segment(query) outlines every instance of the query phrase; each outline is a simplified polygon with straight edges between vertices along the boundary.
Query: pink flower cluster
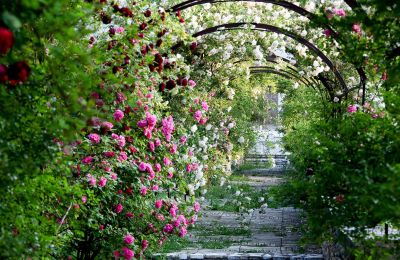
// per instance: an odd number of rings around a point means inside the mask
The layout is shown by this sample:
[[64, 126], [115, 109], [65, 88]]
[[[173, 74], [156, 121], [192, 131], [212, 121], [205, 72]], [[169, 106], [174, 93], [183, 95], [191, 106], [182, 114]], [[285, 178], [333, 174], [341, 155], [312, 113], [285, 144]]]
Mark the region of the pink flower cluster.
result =
[[117, 140], [120, 147], [124, 147], [126, 143], [126, 140], [124, 136], [115, 134], [116, 133], [112, 133], [111, 138], [114, 138], [112, 139]]
[[144, 135], [149, 139], [153, 138], [152, 137], [152, 132], [157, 122], [156, 116], [151, 114], [148, 112], [146, 112], [146, 119], [144, 119], [138, 122], [137, 125], [139, 128], [143, 128], [144, 132]]
[[101, 138], [98, 134], [92, 133], [88, 135], [88, 137], [92, 144], [96, 144], [100, 143]]
[[147, 163], [141, 162], [138, 167], [139, 170], [143, 172], [146, 171], [148, 174], [149, 172], [149, 180], [151, 180], [155, 178], [155, 173], [151, 164]]
[[357, 109], [356, 105], [349, 105], [347, 109], [347, 112], [350, 113], [354, 113], [358, 110]]
[[173, 131], [175, 130], [174, 125], [173, 117], [171, 116], [170, 116], [165, 119], [162, 120], [162, 132], [168, 142], [170, 142], [172, 134]]

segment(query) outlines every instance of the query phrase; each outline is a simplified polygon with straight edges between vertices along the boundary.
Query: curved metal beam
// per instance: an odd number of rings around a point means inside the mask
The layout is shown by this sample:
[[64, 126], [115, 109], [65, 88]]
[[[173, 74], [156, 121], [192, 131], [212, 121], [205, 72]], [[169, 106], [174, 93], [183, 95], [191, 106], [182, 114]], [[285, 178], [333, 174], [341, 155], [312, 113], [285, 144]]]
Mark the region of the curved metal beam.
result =
[[251, 30], [265, 31], [272, 32], [284, 35], [304, 45], [309, 49], [314, 52], [317, 56], [321, 58], [324, 63], [326, 63], [333, 72], [338, 80], [340, 84], [343, 89], [343, 91], [347, 93], [348, 89], [344, 80], [342, 76], [333, 63], [322, 51], [310, 42], [304, 38], [282, 28], [274, 26], [268, 24], [250, 23], [230, 23], [228, 24], [223, 24], [208, 28], [194, 34], [193, 33], [193, 37], [197, 37], [213, 33], [219, 31], [237, 30], [244, 29], [243, 26], [249, 25], [253, 27]]
[[305, 85], [312, 88], [312, 89], [316, 90], [314, 86], [310, 85], [306, 82], [304, 80], [301, 76], [296, 75], [288, 71], [284, 70], [278, 70], [272, 67], [266, 66], [262, 66], [258, 67], [250, 67], [251, 71], [249, 72], [254, 74], [257, 73], [261, 73], [267, 71], [273, 71], [278, 72], [287, 76], [293, 79], [294, 78], [300, 81]]
[[[192, 7], [193, 6], [200, 5], [208, 3], [212, 4], [214, 3], [237, 2], [250, 2], [263, 3], [267, 4], [268, 3], [280, 6], [288, 10], [298, 13], [299, 15], [304, 16], [311, 20], [316, 21], [317, 16], [314, 14], [299, 6], [284, 0], [188, 0], [171, 7], [167, 12], [174, 12]], [[359, 75], [360, 79], [360, 89], [361, 87], [364, 91], [367, 78], [365, 73], [362, 67], [357, 67], [356, 69]], [[344, 0], [347, 5], [351, 8], [355, 10], [360, 10], [360, 4], [355, 0]], [[328, 24], [320, 24], [332, 32], [332, 37], [336, 38], [340, 35]], [[392, 53], [391, 52], [391, 56], [397, 56], [400, 54]]]

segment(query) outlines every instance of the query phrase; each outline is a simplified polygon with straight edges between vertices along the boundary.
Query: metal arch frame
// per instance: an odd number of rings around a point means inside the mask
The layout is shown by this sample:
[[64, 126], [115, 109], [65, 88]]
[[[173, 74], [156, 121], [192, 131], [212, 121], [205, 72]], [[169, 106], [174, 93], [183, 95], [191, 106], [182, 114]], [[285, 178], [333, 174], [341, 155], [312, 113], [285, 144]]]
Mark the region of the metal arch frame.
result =
[[[187, 1], [177, 4], [169, 9], [169, 10], [174, 11], [183, 10], [191, 7], [196, 5], [210, 3], [236, 2], [242, 1], [255, 2], [264, 3], [268, 3], [281, 6], [288, 9], [296, 12], [304, 16], [310, 16], [310, 17], [314, 16], [314, 14], [309, 12], [303, 8], [287, 1], [281, 0], [187, 0]], [[353, 9], [359, 7], [359, 4], [355, 1], [357, 0], [344, 0], [347, 4], [347, 5]]]
[[[299, 78], [298, 79], [302, 81], [304, 85], [310, 86], [315, 90], [313, 83], [317, 85], [315, 81], [311, 82], [309, 79], [303, 76], [300, 75], [295, 77]], [[274, 67], [266, 66], [249, 66], [250, 70], [257, 71], [255, 70], [270, 69], [274, 69], [276, 70]], [[287, 66], [285, 67], [293, 72], [290, 72], [286, 70], [278, 70], [279, 71], [284, 71], [288, 73], [290, 73], [294, 76], [296, 76], [292, 73], [296, 73], [299, 74], [297, 70], [296, 69], [289, 66]]]
[[[264, 69], [262, 70], [255, 70], [251, 71], [251, 74], [260, 74], [269, 73], [281, 76], [291, 80], [300, 80], [301, 82], [301, 79], [291, 73], [290, 73], [286, 71], [271, 69]], [[323, 97], [323, 95], [320, 89], [318, 87], [318, 91], [321, 96], [322, 99]], [[303, 82], [302, 83], [308, 87], [311, 87], [309, 86]], [[314, 90], [316, 89], [311, 86]]]
[[[172, 12], [189, 8], [193, 6], [209, 3], [211, 4], [215, 3], [234, 2], [244, 2], [268, 3], [280, 6], [284, 8], [295, 12], [301, 15], [306, 17], [311, 20], [315, 20], [316, 15], [299, 6], [284, 0], [187, 0], [172, 7], [167, 10], [168, 12]], [[367, 78], [365, 73], [362, 67], [357, 67], [356, 69], [359, 75], [360, 79], [360, 84], [359, 89], [363, 90], [362, 104], [364, 104], [365, 100], [366, 84]], [[360, 4], [355, 0], [343, 0], [351, 9], [358, 10], [360, 9]], [[337, 37], [338, 35], [328, 24], [324, 24], [324, 26], [332, 31], [334, 37]], [[348, 93], [358, 88], [351, 88], [341, 95], [339, 97], [347, 96]]]
[[321, 50], [311, 43], [302, 37], [295, 34], [291, 32], [278, 27], [267, 24], [251, 23], [229, 23], [227, 24], [223, 24], [208, 28], [194, 34], [193, 33], [193, 37], [197, 37], [209, 34], [216, 32], [221, 31], [237, 30], [244, 29], [243, 26], [252, 26], [251, 30], [255, 30], [262, 31], [272, 32], [285, 35], [304, 45], [312, 51], [324, 61], [334, 73], [340, 84], [342, 88], [344, 93], [347, 93], [349, 89], [347, 87], [341, 74], [336, 68], [333, 63]]
[[269, 71], [271, 70], [283, 73], [288, 75], [292, 77], [290, 78], [295, 78], [308, 87], [310, 87], [315, 90], [317, 89], [304, 78], [289, 71], [285, 70], [279, 70], [269, 66], [253, 66], [251, 67], [250, 68], [250, 73], [260, 73], [264, 71]]
[[[274, 54], [270, 54], [266, 59], [267, 62], [271, 62], [272, 63], [277, 64], [279, 63], [275, 60], [278, 58], [282, 58], [281, 60], [289, 65], [285, 67], [292, 71], [296, 73], [298, 73], [298, 72], [293, 64], [293, 68], [289, 60], [286, 59], [282, 57], [278, 56]], [[303, 79], [311, 86], [313, 87], [313, 84], [318, 85], [318, 84], [315, 78], [307, 78], [303, 76], [299, 76]], [[250, 60], [239, 60], [232, 63], [234, 64], [241, 63], [241, 62], [252, 61]], [[265, 68], [268, 66], [250, 66], [250, 69], [255, 68]]]

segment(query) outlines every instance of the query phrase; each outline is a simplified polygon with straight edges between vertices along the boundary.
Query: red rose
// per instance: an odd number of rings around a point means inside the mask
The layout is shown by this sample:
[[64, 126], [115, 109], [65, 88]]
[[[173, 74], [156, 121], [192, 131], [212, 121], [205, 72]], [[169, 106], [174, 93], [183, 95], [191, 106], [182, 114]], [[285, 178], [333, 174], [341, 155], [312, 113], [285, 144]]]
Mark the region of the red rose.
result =
[[8, 70], [8, 75], [9, 81], [11, 85], [15, 85], [19, 83], [22, 83], [26, 81], [30, 74], [31, 70], [28, 64], [24, 61], [20, 61], [11, 65], [10, 66]]
[[150, 17], [152, 13], [151, 14], [151, 9], [150, 11], [149, 9], [145, 11], [144, 14], [145, 17]]
[[146, 29], [147, 25], [146, 23], [142, 23], [139, 27], [141, 31], [142, 30]]
[[190, 46], [191, 51], [195, 51], [197, 48], [197, 43], [196, 42], [192, 42]]
[[14, 39], [13, 34], [10, 30], [6, 29], [8, 28], [0, 27], [0, 54], [6, 54], [14, 44]]
[[0, 83], [4, 83], [8, 81], [8, 77], [7, 73], [8, 69], [6, 65], [2, 64], [0, 64]]

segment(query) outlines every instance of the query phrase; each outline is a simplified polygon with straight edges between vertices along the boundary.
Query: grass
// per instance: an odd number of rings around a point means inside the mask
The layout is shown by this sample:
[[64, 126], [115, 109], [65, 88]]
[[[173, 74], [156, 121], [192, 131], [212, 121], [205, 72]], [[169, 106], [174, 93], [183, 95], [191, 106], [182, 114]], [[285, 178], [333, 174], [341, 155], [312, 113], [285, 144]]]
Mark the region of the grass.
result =
[[163, 254], [165, 254], [173, 252], [178, 252], [184, 249], [194, 248], [197, 249], [221, 249], [226, 248], [231, 246], [234, 242], [228, 239], [226, 240], [200, 240], [195, 242], [191, 241], [187, 238], [176, 238], [172, 239], [168, 239], [158, 253]]
[[251, 235], [251, 231], [247, 228], [230, 228], [222, 226], [211, 226], [207, 227], [198, 225], [192, 230], [200, 231], [195, 235], [200, 236], [222, 236], [220, 235], [229, 236], [244, 236], [248, 237]]
[[[258, 208], [265, 202], [259, 202], [259, 198], [262, 197], [266, 200], [266, 190], [258, 190], [246, 183], [237, 183], [241, 181], [245, 182], [249, 179], [243, 176], [233, 175], [229, 180], [237, 182], [236, 183], [232, 183], [223, 186], [215, 185], [210, 187], [206, 195], [207, 200], [210, 200], [211, 210], [217, 210], [231, 212], [239, 212], [252, 209]], [[238, 197], [235, 193], [240, 190], [240, 194]]]

